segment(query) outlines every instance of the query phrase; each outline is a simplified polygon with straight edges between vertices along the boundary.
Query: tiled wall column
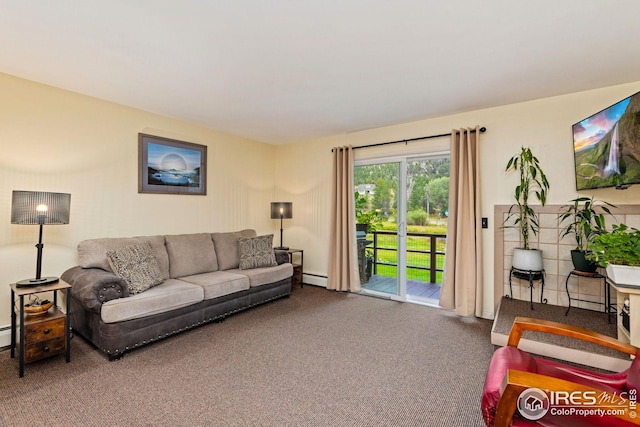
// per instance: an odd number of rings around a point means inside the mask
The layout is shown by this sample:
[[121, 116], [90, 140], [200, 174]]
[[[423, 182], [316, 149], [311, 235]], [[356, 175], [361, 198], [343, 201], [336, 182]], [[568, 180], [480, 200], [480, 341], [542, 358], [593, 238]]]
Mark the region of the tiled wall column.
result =
[[[564, 205], [547, 205], [543, 206], [533, 206], [539, 216], [540, 231], [537, 236], [531, 236], [530, 247], [542, 250], [545, 275], [544, 299], [550, 304], [568, 307], [568, 298], [565, 284], [569, 274], [573, 269], [570, 252], [577, 244], [571, 236], [560, 240], [561, 226], [558, 217]], [[494, 246], [494, 300], [497, 307], [501, 298], [509, 293], [509, 279], [513, 249], [523, 246], [517, 229], [503, 228], [496, 222]], [[569, 279], [568, 286], [571, 298], [604, 303], [604, 292], [603, 279], [578, 277], [574, 275]], [[640, 229], [640, 205], [621, 205], [611, 211], [615, 218], [606, 217], [609, 229], [612, 224], [621, 223]], [[513, 298], [528, 301], [530, 297], [529, 281], [512, 277]], [[504, 221], [511, 205], [494, 205], [494, 216], [497, 221]], [[572, 301], [572, 306], [596, 310], [603, 310], [603, 305], [579, 301]], [[533, 302], [540, 302], [540, 281], [534, 281]]]

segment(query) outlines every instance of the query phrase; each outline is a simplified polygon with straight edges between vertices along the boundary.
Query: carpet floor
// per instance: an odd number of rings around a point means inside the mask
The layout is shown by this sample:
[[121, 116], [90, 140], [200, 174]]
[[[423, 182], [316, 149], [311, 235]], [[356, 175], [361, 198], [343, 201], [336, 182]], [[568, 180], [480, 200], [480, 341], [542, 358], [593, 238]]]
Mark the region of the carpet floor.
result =
[[[569, 313], [565, 315], [567, 308], [548, 304], [533, 303], [534, 310], [530, 309], [529, 302], [503, 297], [494, 324], [494, 332], [508, 336], [513, 322], [516, 316], [528, 317], [559, 322], [583, 328], [612, 337], [617, 337], [617, 320], [615, 315], [609, 317], [607, 313], [572, 307]], [[575, 339], [537, 332], [525, 331], [522, 337], [530, 340], [593, 353], [602, 354], [628, 360], [628, 356], [623, 353], [598, 345]]]
[[482, 426], [480, 399], [486, 368], [493, 352], [490, 340], [491, 320], [464, 318], [440, 309], [305, 286], [294, 290], [292, 296], [229, 317], [223, 322], [206, 325], [128, 353], [120, 360], [110, 362], [80, 337], [72, 338], [70, 363], [65, 364], [63, 355], [26, 365], [24, 378], [18, 378], [18, 359], [11, 359], [8, 350], [0, 352], [0, 426], [15, 426]]

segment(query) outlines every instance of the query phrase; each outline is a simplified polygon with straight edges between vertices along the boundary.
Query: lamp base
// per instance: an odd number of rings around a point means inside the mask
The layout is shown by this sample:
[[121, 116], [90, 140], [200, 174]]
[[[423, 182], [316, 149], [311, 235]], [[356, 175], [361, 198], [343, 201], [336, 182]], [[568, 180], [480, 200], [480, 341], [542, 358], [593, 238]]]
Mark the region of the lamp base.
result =
[[27, 279], [16, 282], [16, 287], [21, 287], [38, 286], [55, 283], [59, 281], [59, 277], [43, 277], [39, 279], [32, 278], [34, 279]]
[[273, 249], [280, 250], [288, 250], [289, 248], [290, 247], [278, 246], [280, 247], [276, 247]]

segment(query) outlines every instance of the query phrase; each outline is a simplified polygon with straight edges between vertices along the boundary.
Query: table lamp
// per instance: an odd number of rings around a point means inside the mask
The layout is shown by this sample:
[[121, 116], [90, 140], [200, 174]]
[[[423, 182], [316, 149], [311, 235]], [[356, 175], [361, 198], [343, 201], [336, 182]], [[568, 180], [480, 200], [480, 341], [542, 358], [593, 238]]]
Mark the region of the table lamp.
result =
[[39, 192], [27, 191], [13, 191], [11, 213], [11, 223], [25, 225], [39, 225], [39, 242], [35, 245], [37, 249], [36, 278], [27, 279], [16, 282], [16, 285], [20, 287], [27, 286], [38, 286], [57, 282], [59, 277], [41, 277], [41, 270], [43, 245], [42, 241], [43, 229], [44, 224], [52, 225], [69, 224], [70, 208], [70, 194], [64, 193]]
[[292, 219], [292, 202], [271, 202], [271, 219], [280, 219], [280, 246], [274, 249], [285, 250], [290, 248], [283, 246], [282, 242], [283, 238], [283, 218]]

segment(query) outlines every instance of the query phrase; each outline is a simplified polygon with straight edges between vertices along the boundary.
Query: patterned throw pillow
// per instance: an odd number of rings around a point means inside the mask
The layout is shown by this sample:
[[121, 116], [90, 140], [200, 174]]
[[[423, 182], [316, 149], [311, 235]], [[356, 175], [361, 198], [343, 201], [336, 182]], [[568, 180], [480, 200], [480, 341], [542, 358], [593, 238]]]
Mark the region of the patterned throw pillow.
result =
[[107, 251], [106, 254], [113, 272], [127, 281], [129, 288], [130, 294], [136, 294], [144, 291], [163, 282], [163, 279], [158, 262], [153, 255], [151, 246], [149, 242], [144, 242], [120, 248], [115, 250]]
[[240, 256], [239, 268], [243, 270], [264, 267], [277, 266], [274, 250], [272, 246], [273, 234], [249, 238], [242, 238], [238, 239]]

